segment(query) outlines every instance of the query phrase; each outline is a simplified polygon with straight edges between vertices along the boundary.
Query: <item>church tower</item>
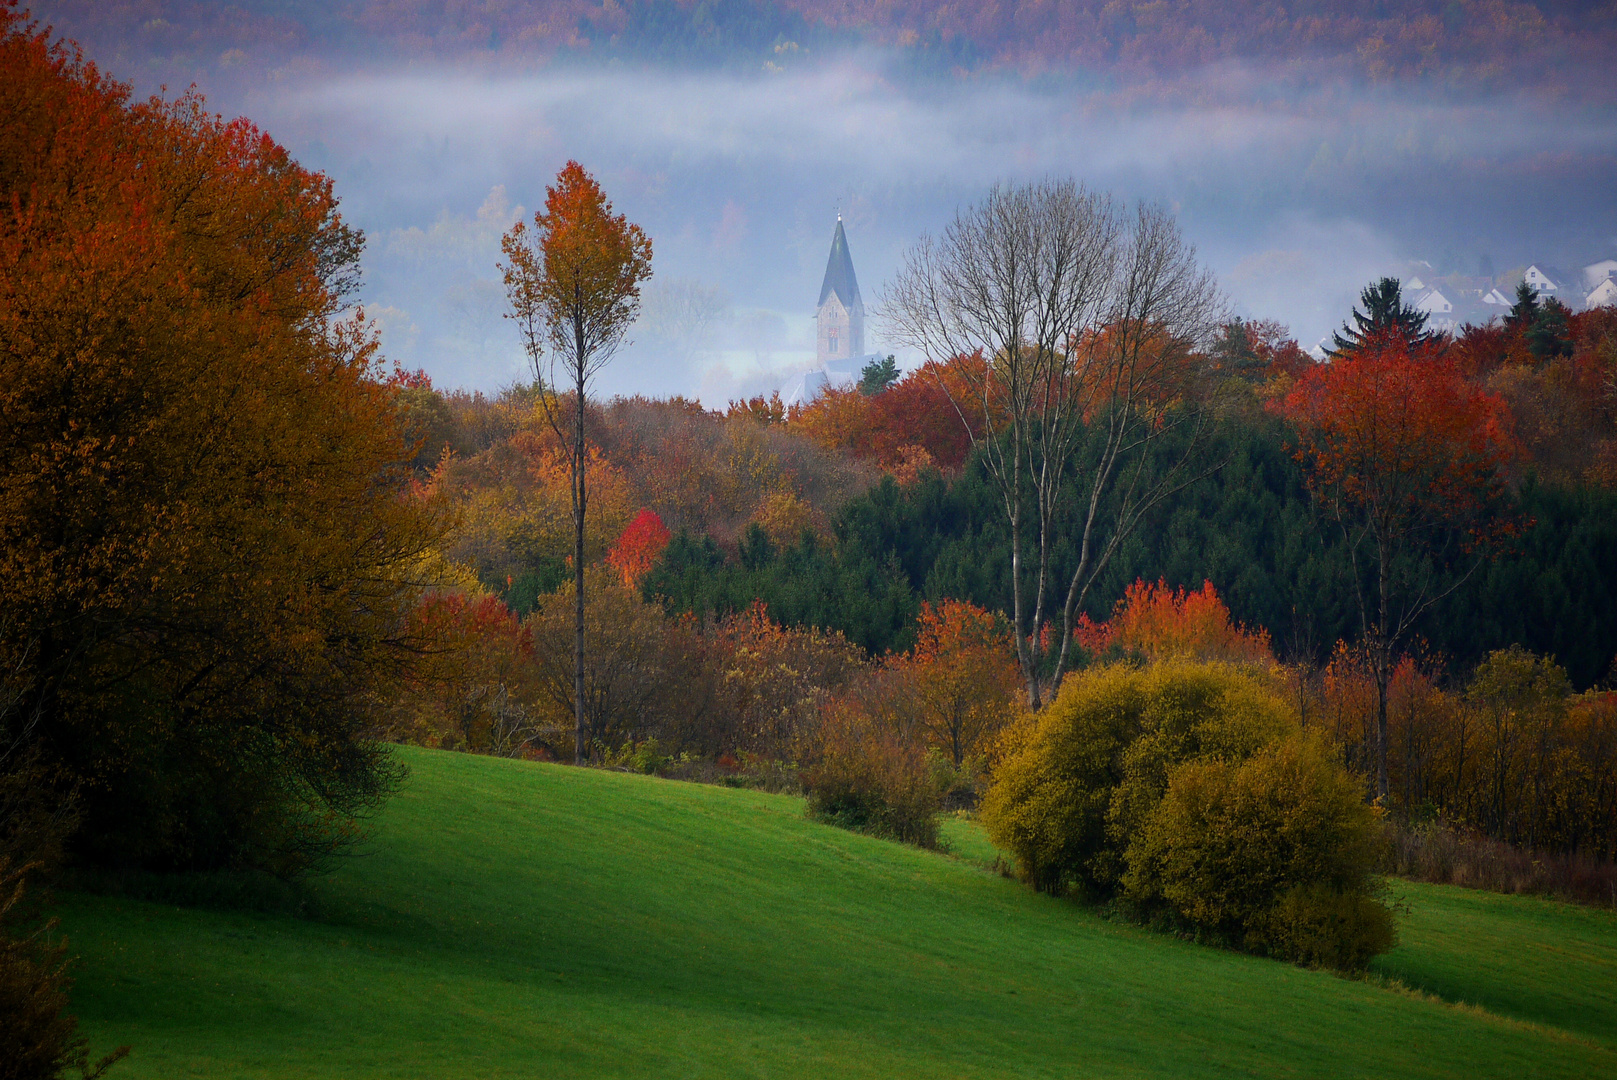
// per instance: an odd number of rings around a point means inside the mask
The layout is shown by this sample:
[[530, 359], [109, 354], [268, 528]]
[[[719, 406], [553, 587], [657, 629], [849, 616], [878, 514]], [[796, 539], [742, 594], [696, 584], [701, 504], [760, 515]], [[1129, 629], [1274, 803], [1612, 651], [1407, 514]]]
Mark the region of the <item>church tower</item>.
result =
[[839, 213], [819, 299], [816, 317], [817, 347], [816, 351], [818, 366], [822, 369], [833, 363], [862, 357], [865, 351], [864, 332], [865, 313], [849, 251], [841, 217]]

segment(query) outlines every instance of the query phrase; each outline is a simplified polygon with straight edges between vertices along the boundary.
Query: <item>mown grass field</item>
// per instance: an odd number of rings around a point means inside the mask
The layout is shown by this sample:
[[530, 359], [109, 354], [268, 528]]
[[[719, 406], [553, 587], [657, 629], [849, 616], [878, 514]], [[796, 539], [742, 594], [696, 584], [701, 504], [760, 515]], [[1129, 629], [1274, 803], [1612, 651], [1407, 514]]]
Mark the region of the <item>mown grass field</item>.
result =
[[1604, 913], [1444, 888], [1404, 886], [1403, 944], [1379, 964], [1385, 980], [1353, 981], [1165, 938], [1039, 895], [982, 868], [993, 852], [968, 822], [949, 822], [955, 857], [927, 853], [805, 822], [800, 800], [602, 772], [409, 749], [410, 781], [379, 819], [369, 852], [318, 883], [319, 920], [153, 904], [121, 897], [63, 894], [60, 914], [80, 964], [74, 1005], [97, 1049], [127, 1041], [136, 1051], [115, 1073], [127, 1077], [1214, 1077], [1600, 1077], [1617, 1075], [1617, 920]]

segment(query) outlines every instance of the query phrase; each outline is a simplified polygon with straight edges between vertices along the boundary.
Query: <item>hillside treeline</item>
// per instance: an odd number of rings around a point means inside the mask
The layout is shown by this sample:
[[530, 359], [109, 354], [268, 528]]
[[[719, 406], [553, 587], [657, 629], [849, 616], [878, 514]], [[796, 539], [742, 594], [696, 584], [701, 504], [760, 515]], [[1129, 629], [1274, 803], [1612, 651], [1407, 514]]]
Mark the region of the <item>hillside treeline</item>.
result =
[[[739, 480], [703, 484], [704, 499], [694, 502], [643, 489], [639, 502], [663, 515], [675, 537], [644, 588], [677, 611], [726, 613], [761, 599], [786, 623], [834, 627], [875, 654], [905, 645], [906, 627], [921, 600], [965, 599], [992, 610], [1010, 610], [1008, 540], [997, 496], [971, 452], [970, 437], [933, 372], [916, 372], [875, 395], [833, 390], [790, 418], [763, 399], [734, 403], [725, 418], [663, 403], [619, 402], [600, 415], [603, 448], [656, 412], [684, 418], [658, 427], [683, 443], [775, 439], [783, 457], [757, 474], [741, 503]], [[1454, 673], [1467, 670], [1493, 649], [1512, 643], [1557, 658], [1581, 689], [1611, 676], [1617, 643], [1617, 466], [1611, 383], [1617, 321], [1608, 310], [1571, 317], [1552, 357], [1536, 358], [1519, 330], [1472, 330], [1451, 345], [1473, 384], [1501, 399], [1511, 413], [1513, 514], [1524, 527], [1491, 557], [1466, 564], [1464, 578], [1418, 627], [1426, 648]], [[1131, 582], [1161, 580], [1187, 589], [1211, 581], [1239, 621], [1268, 629], [1282, 657], [1323, 664], [1339, 641], [1356, 638], [1351, 559], [1343, 535], [1314, 502], [1291, 425], [1266, 407], [1309, 362], [1272, 327], [1236, 325], [1214, 351], [1226, 378], [1226, 421], [1201, 453], [1209, 473], [1161, 502], [1121, 548], [1088, 603], [1087, 616], [1103, 620]], [[798, 487], [795, 445], [841, 452], [844, 469], [880, 469], [882, 481]], [[724, 522], [696, 523], [687, 507], [714, 503], [718, 491], [733, 493]], [[634, 457], [626, 474], [685, 462], [687, 451], [664, 446], [654, 462]], [[1073, 537], [1079, 500], [1070, 496], [1058, 534]], [[1071, 541], [1054, 545], [1058, 575], [1074, 557]], [[1154, 452], [1172, 462], [1181, 447], [1166, 439]]]
[[[1377, 679], [1363, 645], [1352, 545], [1312, 484], [1295, 426], [1273, 406], [1318, 366], [1271, 324], [1229, 324], [1204, 358], [1218, 374], [1219, 427], [1203, 450], [1204, 472], [1162, 501], [1119, 549], [1080, 617], [1081, 665], [1149, 661], [1159, 653], [1272, 666], [1303, 727], [1325, 736], [1343, 764], [1366, 776], [1384, 756], [1390, 776], [1383, 806], [1408, 822], [1439, 820], [1528, 847], [1613, 856], [1613, 714], [1607, 687], [1617, 649], [1617, 497], [1612, 490], [1614, 322], [1609, 311], [1566, 317], [1526, 301], [1510, 323], [1431, 342], [1454, 377], [1509, 416], [1500, 542], [1474, 549], [1462, 542], [1429, 581], [1446, 595], [1426, 612], [1389, 673], [1385, 753], [1375, 724]], [[597, 492], [591, 529], [599, 577], [589, 651], [597, 759], [691, 760], [812, 764], [851, 716], [885, 716], [884, 737], [929, 729], [896, 704], [919, 693], [891, 673], [900, 662], [912, 672], [936, 611], [1008, 612], [1010, 562], [1003, 516], [966, 431], [947, 396], [959, 373], [946, 364], [863, 390], [833, 390], [793, 413], [769, 398], [734, 402], [724, 414], [681, 401], [618, 400], [589, 409]], [[419, 437], [418, 485], [461, 506], [461, 527], [445, 554], [476, 575], [477, 601], [438, 599], [434, 617], [499, 625], [501, 676], [449, 654], [453, 674], [422, 675], [394, 733], [434, 745], [564, 755], [569, 711], [564, 488], [525, 387], [495, 396], [439, 392], [419, 378], [397, 391], [408, 429]], [[944, 756], [943, 790], [972, 791], [992, 773], [990, 745], [925, 737], [912, 754]], [[1156, 609], [1163, 635], [1215, 642], [1170, 648], [1104, 629]], [[1014, 649], [1001, 622], [994, 685], [1003, 703], [1017, 700]], [[1253, 628], [1262, 646], [1231, 648], [1203, 625]], [[1073, 553], [1055, 545], [1057, 574]], [[1157, 452], [1172, 460], [1181, 450], [1168, 440]]]
[[1123, 79], [1166, 78], [1228, 60], [1305, 63], [1308, 76], [1326, 72], [1376, 80], [1411, 79], [1446, 85], [1505, 87], [1558, 83], [1570, 94], [1601, 92], [1597, 81], [1570, 79], [1570, 70], [1598, 70], [1617, 31], [1608, 5], [1572, 1], [1554, 4], [1499, 0], [1403, 0], [1371, 6], [1343, 3], [1166, 3], [992, 4], [872, 3], [855, 0], [629, 0], [623, 4], [578, 0], [445, 4], [421, 0], [245, 1], [226, 8], [184, 0], [166, 0], [109, 11], [90, 0], [60, 0], [48, 13], [111, 54], [134, 50], [209, 65], [226, 49], [244, 50], [237, 63], [253, 55], [340, 48], [358, 54], [442, 57], [604, 56], [746, 67], [787, 66], [860, 43], [887, 46], [922, 70], [953, 72], [1010, 69], [1033, 73], [1063, 70], [1106, 72]]

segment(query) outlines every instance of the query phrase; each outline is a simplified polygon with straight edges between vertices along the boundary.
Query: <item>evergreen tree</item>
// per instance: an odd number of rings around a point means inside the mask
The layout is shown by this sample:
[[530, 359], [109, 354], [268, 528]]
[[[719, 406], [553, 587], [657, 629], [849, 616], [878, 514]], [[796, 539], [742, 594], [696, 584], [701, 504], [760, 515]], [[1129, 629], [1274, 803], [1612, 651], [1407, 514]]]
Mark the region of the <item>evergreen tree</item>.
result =
[[1251, 329], [1245, 321], [1238, 317], [1224, 324], [1209, 353], [1221, 370], [1239, 376], [1249, 376], [1261, 373], [1266, 364], [1265, 359], [1258, 354]]
[[1508, 315], [1504, 317], [1505, 326], [1513, 328], [1521, 328], [1524, 332], [1532, 327], [1538, 318], [1539, 310], [1536, 292], [1523, 280], [1517, 286], [1515, 300]]
[[889, 355], [883, 359], [866, 364], [861, 370], [861, 378], [858, 384], [859, 391], [866, 396], [875, 396], [899, 379], [900, 375], [893, 355]]
[[1524, 280], [1517, 285], [1515, 302], [1505, 320], [1506, 326], [1520, 331], [1532, 357], [1540, 362], [1557, 357], [1572, 355], [1573, 347], [1570, 325], [1571, 311], [1557, 299], [1551, 298], [1541, 304], [1537, 294]]
[[1384, 277], [1363, 289], [1359, 298], [1364, 310], [1354, 309], [1349, 323], [1333, 335], [1332, 355], [1352, 353], [1367, 341], [1394, 338], [1411, 347], [1431, 341], [1437, 335], [1425, 328], [1428, 315], [1404, 303], [1399, 279]]
[[1557, 299], [1551, 298], [1539, 307], [1537, 315], [1525, 334], [1529, 351], [1535, 360], [1542, 362], [1553, 358], [1572, 356], [1573, 344], [1570, 325], [1571, 311]]

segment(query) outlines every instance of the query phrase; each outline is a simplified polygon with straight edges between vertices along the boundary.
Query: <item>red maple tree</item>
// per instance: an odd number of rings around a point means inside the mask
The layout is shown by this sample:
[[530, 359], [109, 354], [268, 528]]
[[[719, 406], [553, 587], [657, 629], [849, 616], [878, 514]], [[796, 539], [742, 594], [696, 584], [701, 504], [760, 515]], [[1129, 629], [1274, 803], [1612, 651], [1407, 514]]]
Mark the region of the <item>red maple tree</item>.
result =
[[625, 529], [607, 555], [607, 563], [618, 571], [626, 587], [635, 588], [650, 570], [671, 539], [671, 534], [657, 514], [649, 509], [643, 509]]
[[1500, 509], [1504, 467], [1513, 455], [1509, 413], [1503, 401], [1466, 380], [1440, 343], [1414, 347], [1390, 340], [1369, 342], [1361, 349], [1309, 369], [1274, 407], [1296, 425], [1300, 440], [1297, 455], [1308, 471], [1308, 484], [1325, 513], [1339, 523], [1350, 559], [1364, 647], [1377, 688], [1375, 753], [1378, 795], [1387, 793], [1386, 741], [1388, 688], [1400, 645], [1430, 608], [1470, 576], [1498, 543], [1515, 529], [1515, 522]]

